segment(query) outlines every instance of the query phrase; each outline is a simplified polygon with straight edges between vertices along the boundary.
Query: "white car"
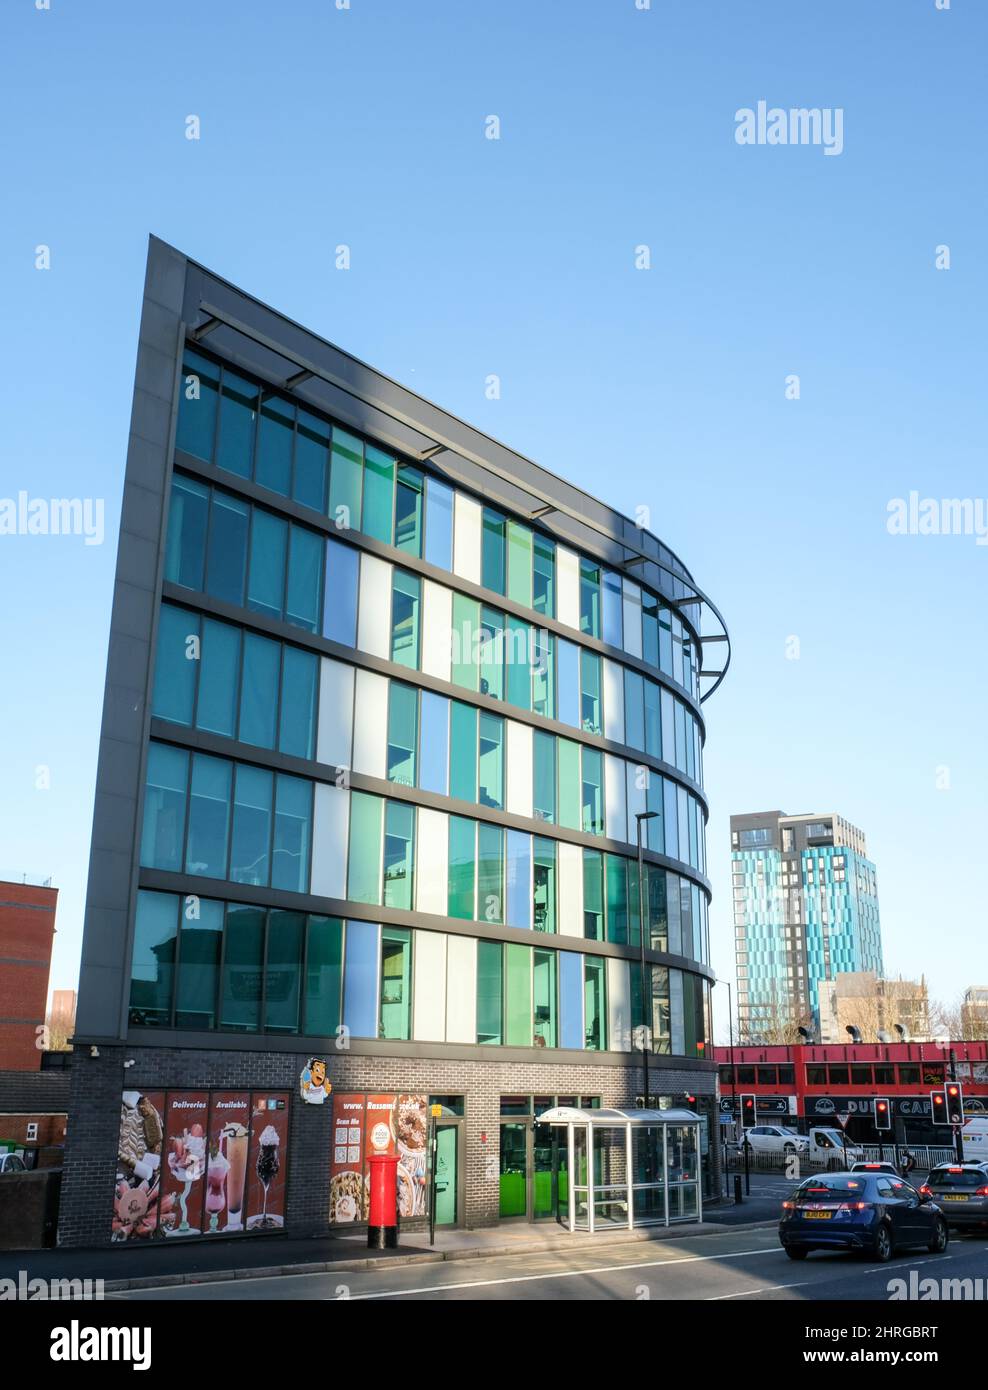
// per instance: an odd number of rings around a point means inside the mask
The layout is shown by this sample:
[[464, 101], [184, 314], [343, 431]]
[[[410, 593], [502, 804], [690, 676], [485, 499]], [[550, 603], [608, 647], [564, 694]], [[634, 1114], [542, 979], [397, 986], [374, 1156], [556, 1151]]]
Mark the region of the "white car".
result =
[[756, 1154], [791, 1154], [796, 1153], [807, 1154], [809, 1147], [809, 1140], [795, 1131], [781, 1126], [760, 1124], [747, 1129], [741, 1140], [742, 1149], [746, 1139], [749, 1143], [751, 1151]]

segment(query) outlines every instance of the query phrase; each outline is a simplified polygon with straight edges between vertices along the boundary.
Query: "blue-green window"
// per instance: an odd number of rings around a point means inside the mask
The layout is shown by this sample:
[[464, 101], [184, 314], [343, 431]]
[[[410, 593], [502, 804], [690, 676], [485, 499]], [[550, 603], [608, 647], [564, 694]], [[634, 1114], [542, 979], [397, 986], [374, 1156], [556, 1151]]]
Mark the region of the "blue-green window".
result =
[[536, 612], [547, 617], [555, 617], [555, 546], [553, 542], [536, 532], [534, 538], [533, 569], [533, 606]]
[[553, 950], [535, 949], [533, 953], [533, 1020], [535, 1045], [554, 1049], [557, 1045], [558, 1016], [557, 1001], [557, 953]]
[[535, 818], [552, 823], [556, 821], [556, 737], [541, 730], [535, 730], [533, 734], [533, 809]]
[[534, 836], [533, 841], [533, 923], [535, 931], [557, 933], [557, 847], [555, 841], [546, 837]]
[[229, 624], [206, 618], [203, 622], [198, 694], [196, 713], [196, 728], [228, 737], [235, 737], [237, 725], [237, 700], [241, 660], [241, 631]]
[[275, 815], [272, 869], [272, 887], [294, 892], [308, 892], [311, 834], [313, 785], [308, 780], [279, 773], [276, 780]]
[[384, 906], [409, 910], [415, 905], [413, 888], [415, 807], [408, 803], [388, 800], [385, 805], [384, 856]]
[[658, 620], [659, 602], [655, 596], [643, 589], [642, 594], [643, 656], [644, 661], [655, 668], [659, 667], [659, 649]]
[[221, 992], [220, 1029], [242, 1032], [256, 1032], [260, 1029], [263, 973], [263, 947], [266, 911], [262, 908], [229, 904], [227, 908]]
[[387, 746], [387, 780], [409, 786], [416, 786], [416, 760], [418, 728], [418, 692], [415, 688], [396, 681], [391, 681], [389, 687], [388, 737]]
[[420, 595], [421, 579], [396, 568], [393, 572], [392, 591], [392, 631], [391, 660], [412, 669], [418, 669], [419, 657]]
[[504, 720], [499, 716], [481, 712], [479, 718], [479, 777], [478, 798], [479, 804], [497, 809], [503, 809], [504, 801]]
[[334, 426], [332, 434], [332, 457], [330, 481], [329, 516], [342, 529], [359, 530], [361, 525], [361, 494], [363, 451], [363, 441]]
[[504, 921], [504, 833], [502, 827], [480, 822], [477, 828], [478, 858], [477, 889], [477, 920], [500, 923]]
[[423, 689], [421, 696], [421, 714], [419, 786], [423, 789], [444, 796], [450, 794], [449, 785], [449, 739], [450, 701], [445, 697]]
[[179, 898], [172, 894], [141, 890], [138, 894], [131, 972], [130, 1007], [131, 1023], [169, 1025], [171, 1021], [178, 925]]
[[224, 920], [224, 902], [199, 898], [196, 903], [196, 912], [190, 916], [191, 905], [181, 912], [181, 927], [179, 941], [179, 963], [176, 987], [175, 1025], [179, 1028], [207, 1030], [216, 1028], [217, 1005]]
[[395, 459], [369, 444], [365, 448], [363, 506], [363, 529], [366, 534], [386, 544], [391, 544], [393, 533], [393, 517], [395, 497]]
[[304, 1032], [312, 1036], [333, 1036], [341, 1020], [343, 943], [343, 923], [337, 918], [309, 915], [307, 923], [307, 940], [305, 961]]
[[498, 700], [504, 699], [504, 615], [496, 610], [484, 606], [481, 611], [480, 664], [480, 692]]
[[585, 1047], [590, 1050], [607, 1050], [606, 1031], [605, 961], [597, 957], [584, 956], [584, 1009]]
[[419, 471], [402, 464], [398, 470], [398, 478], [395, 497], [395, 530], [394, 543], [397, 548], [420, 558], [422, 549], [423, 477]]
[[600, 568], [582, 557], [580, 563], [580, 630], [584, 633], [597, 638], [601, 636], [600, 597]]
[[503, 1033], [503, 957], [501, 943], [480, 940], [477, 945], [477, 1041], [481, 1044], [501, 1045]]
[[286, 645], [283, 649], [279, 738], [278, 746], [281, 752], [305, 759], [314, 758], [319, 660], [316, 654]]
[[449, 795], [458, 799], [473, 802], [477, 802], [477, 762], [478, 712], [475, 707], [467, 705], [459, 701], [452, 701], [450, 707], [450, 750]]
[[481, 582], [484, 587], [500, 594], [505, 593], [505, 545], [506, 525], [504, 517], [488, 508], [484, 508], [482, 518], [482, 567]]
[[426, 481], [425, 558], [430, 563], [449, 572], [452, 567], [453, 525], [453, 493], [451, 488], [429, 477]]
[[280, 620], [283, 612], [288, 541], [288, 522], [260, 508], [254, 508], [251, 529], [248, 592], [248, 608]]
[[605, 861], [607, 931], [607, 941], [616, 944], [628, 944], [630, 939], [629, 935], [627, 861], [620, 855], [606, 854]]
[[298, 414], [295, 448], [295, 462], [293, 486], [293, 497], [298, 503], [325, 513], [327, 483], [329, 472], [330, 448], [330, 430], [328, 424], [319, 418], [300, 408]]
[[239, 737], [242, 742], [265, 748], [275, 748], [281, 654], [280, 643], [250, 632], [244, 632], [243, 671], [241, 689]]
[[218, 442], [216, 457], [216, 465], [245, 478], [251, 478], [259, 388], [225, 368], [222, 375]]
[[202, 590], [204, 586], [204, 570], [210, 493], [207, 487], [192, 479], [175, 474], [172, 481], [165, 565], [165, 579], [193, 590]]
[[187, 350], [183, 362], [178, 421], [176, 436], [176, 448], [208, 462], [212, 460], [215, 438], [220, 369], [213, 362]]
[[323, 540], [318, 534], [305, 528], [292, 525], [290, 536], [285, 614], [286, 622], [310, 632], [318, 632], [323, 552]]
[[291, 911], [273, 910], [268, 915], [265, 968], [266, 987], [264, 1028], [270, 1033], [295, 1034], [299, 1031], [299, 1019], [303, 948], [306, 921], [305, 914]]
[[406, 1041], [411, 1035], [411, 1002], [412, 950], [410, 930], [386, 926], [382, 928], [380, 994], [380, 1014], [379, 1037]]
[[600, 751], [583, 745], [582, 752], [582, 828], [585, 833], [602, 836], [604, 832], [603, 760]]
[[189, 804], [189, 815], [185, 867], [187, 873], [212, 878], [225, 878], [227, 873], [231, 790], [233, 763], [199, 753], [193, 755]]
[[603, 734], [603, 723], [601, 701], [601, 658], [596, 654], [581, 648], [580, 657], [580, 679], [581, 725], [585, 731], [597, 734]]
[[356, 643], [359, 566], [359, 550], [341, 542], [330, 539], [326, 543], [326, 565], [323, 634], [327, 639], [352, 648]]
[[555, 680], [554, 639], [552, 635], [543, 629], [532, 629], [532, 708], [534, 712], [548, 718], [554, 718], [556, 714], [555, 703]]
[[246, 570], [249, 507], [229, 494], [214, 490], [211, 504], [206, 574], [206, 591], [213, 597], [243, 607]]
[[600, 851], [584, 848], [583, 853], [583, 895], [584, 917], [584, 936], [589, 939], [602, 940], [604, 936], [603, 856]]
[[449, 868], [448, 916], [471, 921], [475, 917], [476, 834], [477, 822], [471, 819], [450, 815], [449, 820]]
[[354, 901], [372, 904], [381, 904], [382, 829], [383, 813], [383, 798], [352, 790], [350, 797], [350, 822], [347, 896]]
[[273, 775], [270, 771], [238, 763], [236, 770], [231, 847], [230, 877], [232, 881], [258, 886], [267, 886], [270, 878], [270, 850], [273, 786]]
[[264, 395], [261, 400], [255, 471], [255, 482], [287, 498], [291, 490], [295, 416], [295, 407], [277, 395]]
[[196, 657], [199, 644], [201, 621], [199, 616], [182, 609], [163, 603], [159, 616], [152, 709], [155, 716], [186, 726], [193, 723], [197, 672], [199, 663]]
[[532, 697], [532, 631], [529, 625], [516, 619], [511, 619], [506, 626], [504, 635], [506, 648], [507, 694], [508, 702], [523, 710], [530, 710]]
[[177, 872], [182, 870], [185, 833], [186, 798], [188, 780], [189, 754], [183, 750], [158, 743], [150, 743], [148, 750], [144, 814], [142, 832], [141, 864], [146, 867]]
[[643, 704], [643, 677], [638, 673], [626, 668], [624, 672], [625, 724], [625, 743], [630, 747], [641, 750], [645, 749], [644, 711]]

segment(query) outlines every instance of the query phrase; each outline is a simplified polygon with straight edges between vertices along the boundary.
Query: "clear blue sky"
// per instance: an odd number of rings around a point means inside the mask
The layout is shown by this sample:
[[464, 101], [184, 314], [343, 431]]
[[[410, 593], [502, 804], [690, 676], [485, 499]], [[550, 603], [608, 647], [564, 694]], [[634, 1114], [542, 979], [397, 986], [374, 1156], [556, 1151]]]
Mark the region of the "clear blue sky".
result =
[[[985, 497], [986, 120], [983, 93], [988, 11], [982, 0], [955, 0], [945, 13], [931, 0], [656, 0], [643, 12], [631, 0], [355, 1], [339, 12], [331, 0], [54, 1], [8, 0], [2, 12], [4, 166], [0, 259], [5, 310], [1, 495], [105, 497], [109, 540], [98, 548], [74, 538], [0, 537], [3, 744], [0, 873], [51, 873], [61, 891], [53, 985], [74, 985], [79, 950], [115, 547], [147, 233], [153, 232], [342, 346], [627, 512], [648, 503], [655, 528], [720, 605], [733, 632], [734, 667], [706, 711], [715, 965], [733, 975], [727, 816], [742, 810], [838, 811], [865, 830], [878, 873], [887, 967], [927, 975], [936, 996], [988, 981], [985, 941], [985, 609], [988, 550], [969, 537], [889, 537], [884, 521], [890, 497]], [[844, 108], [844, 153], [828, 158], [820, 147], [739, 147], [733, 113], [757, 105]], [[634, 247], [651, 246], [652, 270], [634, 270]], [[333, 268], [337, 243], [351, 246], [352, 270]], [[934, 270], [935, 246], [950, 244], [950, 272]], [[501, 400], [484, 399], [487, 374], [502, 377]], [[799, 373], [801, 400], [785, 400], [784, 378]], [[51, 246], [51, 270], [33, 268], [38, 244]], [[484, 139], [485, 117], [500, 116], [501, 141]], [[201, 140], [185, 139], [187, 115], [201, 117]], [[51, 789], [35, 789], [37, 766], [50, 767]], [[800, 660], [786, 660], [787, 636], [800, 637]], [[947, 765], [950, 790], [936, 790], [936, 767]]]

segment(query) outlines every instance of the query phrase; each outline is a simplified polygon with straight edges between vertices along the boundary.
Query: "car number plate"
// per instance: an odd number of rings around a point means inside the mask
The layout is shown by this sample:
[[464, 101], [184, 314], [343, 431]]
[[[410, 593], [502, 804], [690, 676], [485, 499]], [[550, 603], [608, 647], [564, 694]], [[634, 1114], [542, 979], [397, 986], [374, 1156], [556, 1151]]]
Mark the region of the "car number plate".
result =
[[945, 1194], [943, 1200], [954, 1202], [963, 1202], [968, 1200], [967, 1196], [949, 1194]]
[[808, 1211], [804, 1212], [804, 1219], [817, 1219], [815, 1220], [831, 1219], [833, 1213], [829, 1210], [817, 1210], [815, 1211]]

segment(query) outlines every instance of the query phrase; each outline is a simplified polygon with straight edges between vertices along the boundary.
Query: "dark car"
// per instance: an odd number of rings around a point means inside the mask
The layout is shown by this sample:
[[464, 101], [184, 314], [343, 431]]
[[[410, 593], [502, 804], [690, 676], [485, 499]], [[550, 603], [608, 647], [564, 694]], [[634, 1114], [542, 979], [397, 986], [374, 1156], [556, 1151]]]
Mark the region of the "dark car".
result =
[[988, 1227], [988, 1165], [975, 1162], [966, 1162], [961, 1164], [940, 1165], [931, 1170], [925, 1185], [951, 1226], [972, 1229]]
[[949, 1239], [948, 1225], [938, 1204], [898, 1177], [881, 1173], [847, 1173], [833, 1172], [804, 1180], [784, 1204], [779, 1230], [780, 1240], [790, 1259], [802, 1259], [815, 1249], [847, 1250], [865, 1253], [884, 1263], [899, 1248], [922, 1245], [935, 1254], [946, 1250]]

